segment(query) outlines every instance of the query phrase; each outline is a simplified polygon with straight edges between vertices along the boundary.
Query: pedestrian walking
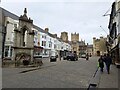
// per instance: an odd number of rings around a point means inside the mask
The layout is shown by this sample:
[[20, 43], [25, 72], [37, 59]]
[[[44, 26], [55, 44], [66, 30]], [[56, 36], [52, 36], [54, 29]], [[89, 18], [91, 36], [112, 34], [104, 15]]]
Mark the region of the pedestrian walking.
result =
[[60, 62], [61, 60], [61, 54], [59, 58], [60, 58]]
[[59, 55], [59, 59], [61, 62], [62, 55], [60, 51]]
[[90, 59], [89, 58], [88, 52], [86, 55], [86, 60]]
[[109, 55], [108, 53], [107, 56], [104, 57], [104, 61], [106, 65], [107, 73], [110, 74], [110, 65], [112, 64], [112, 60], [110, 56]]
[[98, 62], [100, 69], [100, 71], [103, 72], [104, 64], [104, 59], [102, 55], [101, 55], [99, 59], [98, 58]]

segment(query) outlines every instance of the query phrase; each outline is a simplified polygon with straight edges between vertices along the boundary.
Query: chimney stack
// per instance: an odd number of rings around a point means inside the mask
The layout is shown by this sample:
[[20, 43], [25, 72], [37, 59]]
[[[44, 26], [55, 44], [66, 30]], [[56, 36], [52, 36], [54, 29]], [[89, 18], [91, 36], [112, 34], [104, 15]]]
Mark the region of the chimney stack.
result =
[[45, 31], [48, 32], [49, 32], [49, 28], [45, 28]]

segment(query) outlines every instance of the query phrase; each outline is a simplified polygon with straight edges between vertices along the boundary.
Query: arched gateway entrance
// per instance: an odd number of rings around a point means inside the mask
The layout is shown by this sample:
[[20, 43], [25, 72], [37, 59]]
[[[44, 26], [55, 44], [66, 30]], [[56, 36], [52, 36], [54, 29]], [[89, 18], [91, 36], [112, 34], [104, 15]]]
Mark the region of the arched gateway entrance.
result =
[[100, 51], [97, 51], [97, 56], [100, 56]]
[[18, 66], [22, 63], [26, 61], [28, 65], [33, 59], [33, 55], [34, 43], [34, 31], [32, 30], [33, 24], [33, 20], [29, 19], [31, 18], [28, 19], [27, 15], [27, 11], [25, 7], [24, 14], [25, 15], [21, 15], [19, 18], [19, 25], [17, 29], [16, 27], [14, 31], [15, 33], [14, 42], [13, 51], [14, 49], [13, 56], [13, 60], [17, 63], [14, 65]]

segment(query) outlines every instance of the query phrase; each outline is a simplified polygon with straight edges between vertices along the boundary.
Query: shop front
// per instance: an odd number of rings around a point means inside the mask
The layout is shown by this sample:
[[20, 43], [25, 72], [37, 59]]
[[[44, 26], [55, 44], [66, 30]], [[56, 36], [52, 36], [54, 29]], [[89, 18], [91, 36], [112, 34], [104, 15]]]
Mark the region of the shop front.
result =
[[116, 66], [120, 65], [120, 44], [118, 44], [113, 48], [111, 49], [110, 53], [112, 58], [113, 64], [118, 65]]
[[37, 56], [42, 56], [43, 52], [43, 47], [38, 46], [34, 46], [34, 56], [39, 55]]

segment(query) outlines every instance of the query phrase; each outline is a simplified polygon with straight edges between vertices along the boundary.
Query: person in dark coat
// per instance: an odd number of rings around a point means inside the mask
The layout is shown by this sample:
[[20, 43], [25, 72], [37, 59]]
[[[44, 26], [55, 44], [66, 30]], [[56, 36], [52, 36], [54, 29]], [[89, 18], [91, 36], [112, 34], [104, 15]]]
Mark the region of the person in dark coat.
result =
[[89, 58], [88, 52], [86, 55], [86, 60], [90, 59]]
[[110, 73], [110, 65], [112, 64], [112, 60], [110, 56], [109, 55], [108, 53], [107, 55], [104, 59], [104, 61], [106, 65], [106, 68], [109, 75]]
[[99, 64], [99, 65], [101, 72], [103, 72], [104, 64], [104, 60], [102, 54], [98, 60]]

